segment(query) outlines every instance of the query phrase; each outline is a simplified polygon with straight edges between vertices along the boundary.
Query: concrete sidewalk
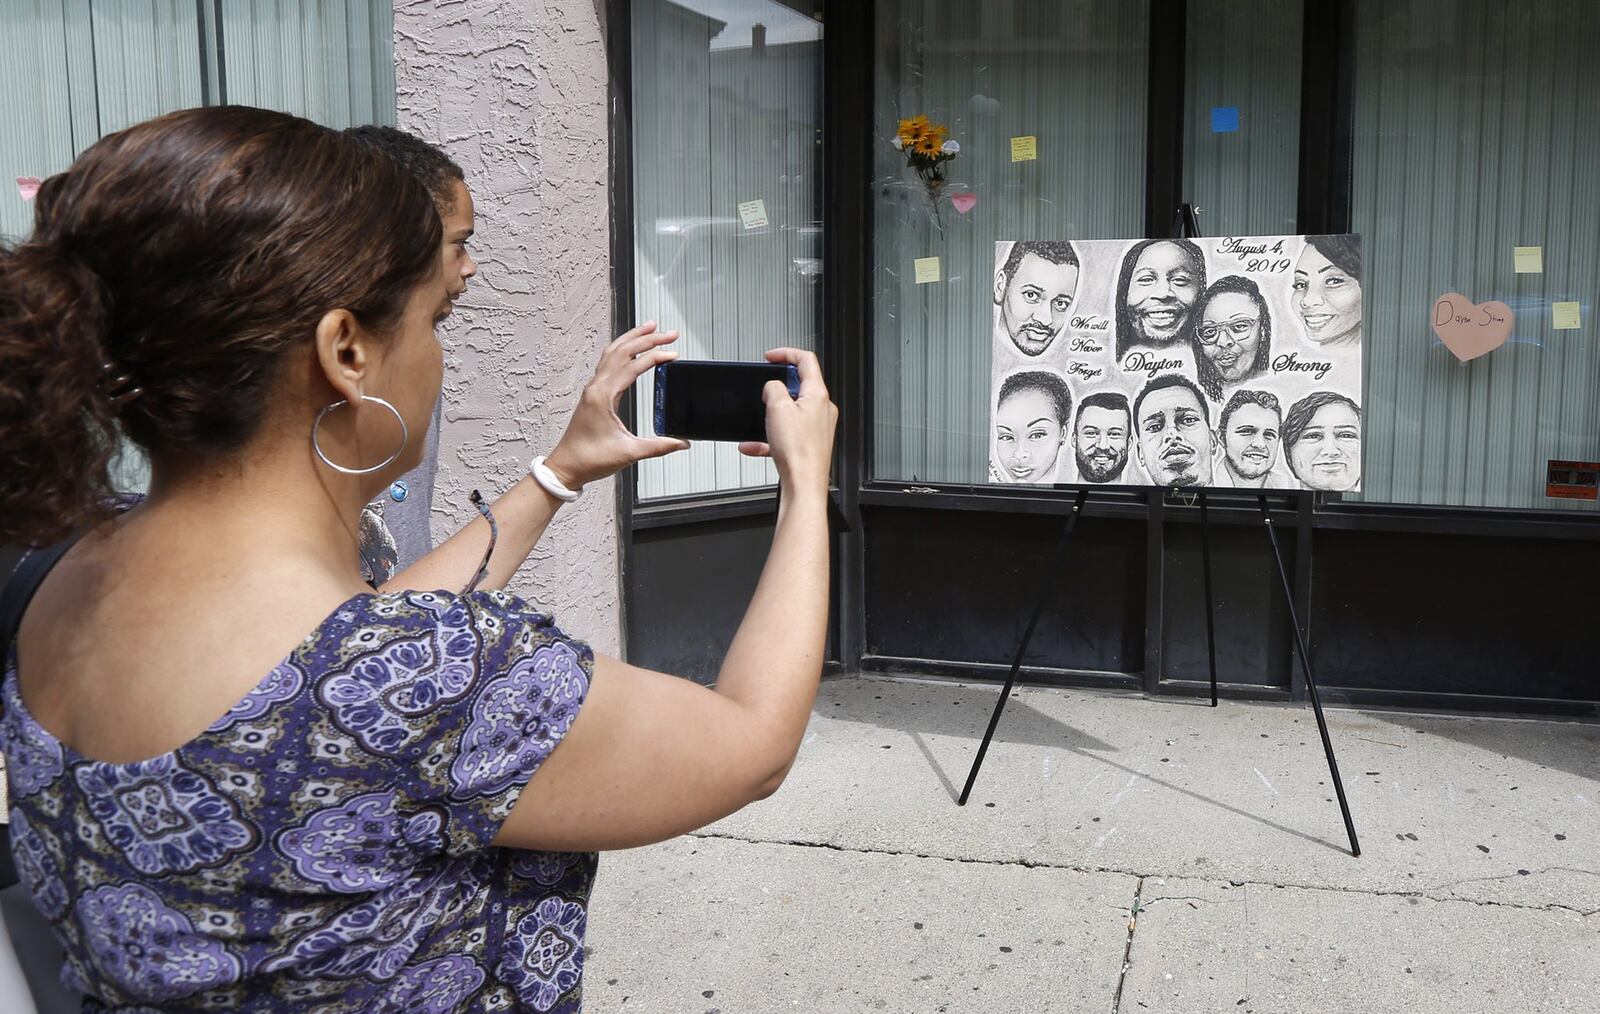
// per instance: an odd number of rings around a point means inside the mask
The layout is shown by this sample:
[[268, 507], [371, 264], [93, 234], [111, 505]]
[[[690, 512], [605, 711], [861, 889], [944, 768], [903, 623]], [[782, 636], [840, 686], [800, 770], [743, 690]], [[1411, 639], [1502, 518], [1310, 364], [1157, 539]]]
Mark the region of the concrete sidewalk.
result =
[[739, 1014], [768, 1011], [1065, 1012], [1600, 1012], [1600, 725], [1330, 710], [1327, 716], [1364, 854], [1351, 858], [1311, 711], [1299, 706], [1159, 700], [1108, 693], [1023, 688], [1010, 701], [968, 807], [954, 804], [999, 691], [996, 687], [845, 678], [825, 683], [799, 760], [780, 793], [696, 835], [654, 847], [604, 855], [589, 922], [586, 1010]]

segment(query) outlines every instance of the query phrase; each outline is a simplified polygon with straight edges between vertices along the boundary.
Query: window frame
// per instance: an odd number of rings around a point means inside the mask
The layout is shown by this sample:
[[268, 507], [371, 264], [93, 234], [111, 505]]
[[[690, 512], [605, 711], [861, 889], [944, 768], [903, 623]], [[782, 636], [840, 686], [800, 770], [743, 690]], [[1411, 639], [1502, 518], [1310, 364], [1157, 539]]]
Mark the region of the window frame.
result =
[[[1304, 1], [1297, 227], [1301, 234], [1344, 233], [1350, 230], [1353, 128], [1355, 0]], [[1455, 534], [1600, 540], [1600, 515], [1543, 509], [1343, 500], [1339, 494], [1304, 491], [1281, 494], [1281, 502], [1308, 501], [1311, 527], [1319, 529], [1441, 532]], [[1151, 19], [1148, 95], [1145, 237], [1167, 236], [1182, 195], [1187, 0], [1163, 0], [1165, 17]], [[885, 506], [915, 504], [930, 507], [1057, 513], [1070, 493], [1050, 490], [1014, 491], [973, 484], [907, 482], [872, 477], [872, 381], [869, 355], [864, 386], [848, 404], [866, 409], [841, 416], [863, 429], [864, 447], [855, 475], [859, 484], [858, 502]], [[1147, 510], [1151, 495], [1138, 490], [1096, 490], [1084, 512], [1094, 516], [1125, 516]], [[852, 108], [837, 111], [855, 122], [857, 134], [870, 132], [873, 100], [869, 75]], [[843, 30], [866, 40], [865, 58], [870, 68], [873, 21], [869, 14]], [[865, 238], [873, 235], [869, 206], [861, 221], [825, 223], [834, 233], [857, 229]], [[1224, 517], [1254, 515], [1255, 505], [1237, 505], [1222, 498], [1210, 508]], [[856, 166], [858, 180], [870, 180], [870, 162]], [[862, 329], [867, 349], [876, 336]], [[1186, 510], [1169, 497], [1169, 509]], [[831, 168], [838, 153], [824, 154]], [[867, 328], [870, 315], [862, 314], [860, 327]], [[827, 64], [825, 77], [837, 69]], [[855, 283], [866, 290], [865, 277]]]
[[[852, 604], [861, 600], [864, 549], [859, 534], [863, 507], [894, 506], [1017, 513], [1062, 513], [1070, 499], [1064, 490], [1004, 490], [978, 485], [895, 481], [872, 477], [873, 387], [869, 278], [873, 216], [865, 182], [871, 180], [872, 68], [875, 19], [872, 5], [821, 0], [826, 30], [823, 64], [824, 277], [819, 349], [830, 389], [841, 410], [831, 496], [835, 514], [841, 656], [861, 658], [861, 617], [852, 617]], [[1302, 234], [1347, 232], [1351, 221], [1355, 0], [1304, 1], [1297, 227]], [[1338, 494], [1299, 492], [1280, 495], [1273, 502], [1302, 521], [1308, 541], [1312, 530], [1355, 530], [1600, 541], [1600, 516], [1544, 509], [1404, 504], [1342, 500]], [[1146, 237], [1167, 235], [1182, 189], [1187, 0], [1166, 0], [1166, 17], [1152, 18], [1147, 96]], [[634, 310], [631, 0], [607, 0], [609, 54], [613, 331], [631, 326]], [[735, 518], [776, 514], [777, 489], [733, 490], [641, 502], [631, 473], [615, 487], [624, 576], [634, 530]], [[1084, 510], [1094, 517], [1155, 517], [1157, 509], [1176, 521], [1196, 512], [1160, 491], [1098, 490]], [[1219, 499], [1210, 510], [1224, 521], [1254, 519], [1255, 506]], [[632, 395], [620, 407], [626, 425], [638, 422]], [[624, 580], [624, 613], [629, 594]]]

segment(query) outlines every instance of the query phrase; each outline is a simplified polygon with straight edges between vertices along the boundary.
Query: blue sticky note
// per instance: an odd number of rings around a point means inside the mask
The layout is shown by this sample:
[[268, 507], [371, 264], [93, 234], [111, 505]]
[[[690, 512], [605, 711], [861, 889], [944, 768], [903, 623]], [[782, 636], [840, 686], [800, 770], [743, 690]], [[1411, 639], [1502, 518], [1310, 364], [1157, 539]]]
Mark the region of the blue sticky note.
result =
[[1239, 107], [1229, 106], [1211, 108], [1211, 130], [1215, 133], [1238, 132], [1240, 125]]

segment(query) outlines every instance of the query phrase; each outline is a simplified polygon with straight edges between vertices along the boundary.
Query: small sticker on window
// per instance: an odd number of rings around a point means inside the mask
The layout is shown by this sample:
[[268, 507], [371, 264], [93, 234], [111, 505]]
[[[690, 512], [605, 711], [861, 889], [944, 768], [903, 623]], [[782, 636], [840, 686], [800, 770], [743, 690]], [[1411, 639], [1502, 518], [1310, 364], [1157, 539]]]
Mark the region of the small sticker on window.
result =
[[769, 223], [763, 199], [758, 199], [739, 203], [738, 210], [743, 226], [746, 230], [766, 227]]

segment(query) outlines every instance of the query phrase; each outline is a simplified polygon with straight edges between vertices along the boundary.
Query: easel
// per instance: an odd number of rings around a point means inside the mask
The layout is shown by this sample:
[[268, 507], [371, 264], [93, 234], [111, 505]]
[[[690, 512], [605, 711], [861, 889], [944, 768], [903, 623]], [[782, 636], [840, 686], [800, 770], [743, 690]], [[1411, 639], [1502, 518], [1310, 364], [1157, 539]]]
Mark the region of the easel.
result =
[[[1359, 844], [1331, 742], [1291, 586], [1272, 521], [1268, 494], [1262, 493], [1256, 496], [1294, 630], [1296, 650], [1306, 677], [1308, 695], [1314, 711], [1328, 765], [1353, 856], [1360, 856]], [[1069, 540], [1087, 500], [1089, 489], [1079, 487], [1066, 519], [1042, 588], [1016, 654], [957, 805], [966, 805], [1046, 603], [1055, 594], [1057, 577], [1063, 570]], [[1217, 674], [1214, 634], [1214, 608], [1206, 490], [1200, 489], [1194, 494], [1200, 513], [1204, 590], [1211, 707], [1217, 707]], [[1178, 210], [1173, 230], [1183, 238], [1197, 235], [1192, 206], [1183, 203]]]

